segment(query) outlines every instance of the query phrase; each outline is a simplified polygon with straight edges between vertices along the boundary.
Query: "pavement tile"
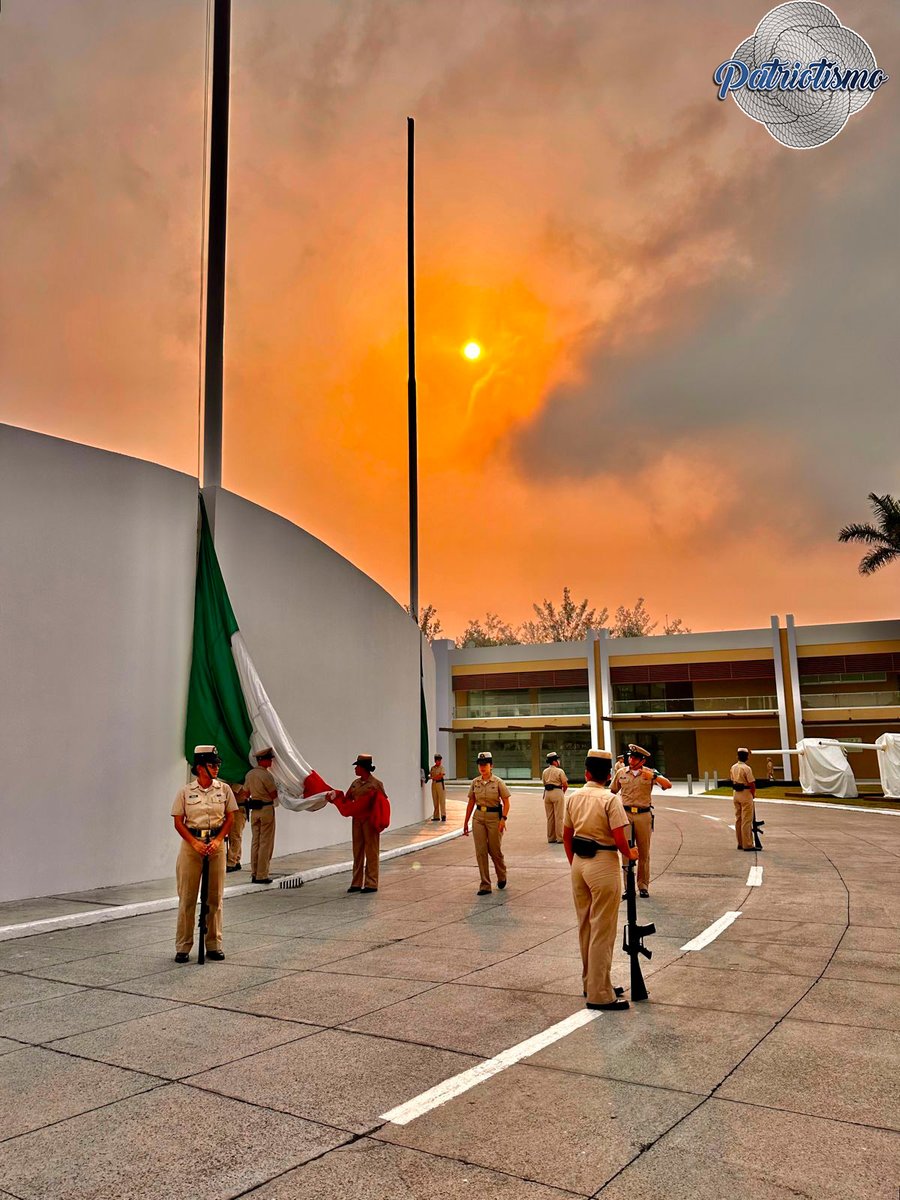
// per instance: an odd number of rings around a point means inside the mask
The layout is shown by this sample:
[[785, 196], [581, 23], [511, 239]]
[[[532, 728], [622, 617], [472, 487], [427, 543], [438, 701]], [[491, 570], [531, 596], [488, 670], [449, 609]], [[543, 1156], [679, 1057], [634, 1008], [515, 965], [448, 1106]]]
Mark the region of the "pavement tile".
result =
[[[642, 1150], [678, 1121], [699, 1102], [694, 1096], [594, 1078], [586, 1088], [584, 1077], [518, 1064], [405, 1126], [385, 1125], [375, 1138], [523, 1176], [530, 1180], [590, 1196]], [[484, 1131], [499, 1121], [503, 1129], [496, 1137], [486, 1137]]]
[[436, 919], [421, 921], [401, 915], [376, 915], [369, 917], [363, 916], [335, 927], [322, 936], [336, 940], [366, 940], [380, 944], [404, 940], [418, 934], [425, 934], [435, 928]]
[[740, 905], [745, 917], [763, 920], [797, 921], [846, 925], [848, 920], [848, 907], [846, 895], [838, 896], [819, 895], [815, 890], [810, 894], [804, 894], [798, 886], [778, 896], [773, 888], [767, 888], [765, 881], [762, 888], [751, 889], [754, 894]]
[[867, 983], [857, 987], [845, 980], [826, 977], [819, 981], [791, 1012], [791, 1019], [820, 1022], [840, 1025], [900, 1030], [900, 988], [893, 984]]
[[528, 1060], [532, 1066], [546, 1066], [640, 1084], [702, 1094], [709, 1094], [773, 1027], [774, 1018], [753, 1014], [737, 1014], [688, 1009], [656, 1003], [641, 1003], [622, 1013], [609, 1014], [562, 1039]]
[[756, 1200], [896, 1200], [900, 1138], [893, 1133], [712, 1099], [701, 1106], [630, 1166], [601, 1192], [602, 1200], [718, 1200], [730, 1196]]
[[833, 949], [840, 942], [846, 931], [846, 924], [829, 924], [814, 922], [755, 919], [745, 913], [720, 935], [719, 941], [735, 941], [764, 942], [795, 945], [801, 947], [818, 947]]
[[356, 977], [323, 971], [296, 974], [209, 1001], [210, 1006], [242, 1012], [273, 1016], [289, 1021], [302, 1021], [328, 1027], [342, 1024], [362, 1015], [385, 1007], [431, 988], [430, 983], [393, 978]]
[[900, 985], [900, 953], [891, 954], [880, 952], [846, 949], [842, 946], [835, 954], [825, 971], [825, 977], [845, 980]]
[[259, 948], [244, 948], [228, 952], [228, 962], [251, 966], [276, 968], [288, 971], [304, 971], [356, 956], [373, 948], [377, 943], [370, 941], [356, 941], [342, 939], [284, 938], [264, 945]]
[[789, 1019], [781, 1023], [728, 1080], [719, 1093], [724, 1098], [818, 1116], [900, 1130], [900, 1091], [897, 1087], [897, 1063], [900, 1059], [900, 1033], [886, 1030], [811, 1023]]
[[42, 897], [15, 901], [5, 901], [0, 904], [0, 926], [11, 925], [64, 916], [83, 911], [90, 906], [84, 903], [74, 902], [63, 897]]
[[68, 961], [79, 957], [78, 950], [71, 947], [70, 940], [71, 935], [68, 930], [64, 936], [58, 932], [0, 942], [0, 970], [11, 972], [27, 971], [53, 964]]
[[509, 960], [503, 952], [495, 953], [470, 950], [455, 950], [449, 947], [414, 946], [400, 942], [358, 953], [341, 961], [327, 963], [324, 969], [336, 973], [413, 979], [440, 983], [467, 976], [467, 982], [471, 981], [470, 973], [504, 959]]
[[141, 953], [131, 950], [117, 951], [33, 969], [33, 974], [49, 980], [57, 980], [76, 985], [100, 987], [157, 973], [171, 965], [173, 957], [171, 948], [167, 942], [164, 950], [160, 947], [156, 953]]
[[682, 959], [653, 975], [651, 999], [659, 1003], [730, 1012], [783, 1016], [813, 983], [816, 977], [762, 972], [748, 973], [731, 970], [682, 965]]
[[364, 1138], [350, 1146], [342, 1147], [249, 1193], [246, 1200], [333, 1200], [337, 1197], [370, 1197], [374, 1200], [469, 1200], [475, 1196], [490, 1197], [494, 1200], [563, 1200], [571, 1194], [495, 1171]]
[[583, 1006], [582, 998], [528, 992], [463, 986], [459, 984], [444, 984], [428, 992], [348, 1023], [348, 1027], [354, 1030], [489, 1057], [530, 1037], [560, 1021]]
[[21, 1005], [5, 1012], [3, 1019], [3, 1033], [9, 1037], [25, 1042], [38, 1044], [89, 1031], [98, 1030], [153, 1013], [161, 1013], [176, 1006], [166, 999], [127, 995], [105, 990], [81, 989], [73, 993], [44, 1001]]
[[23, 1048], [22, 1044], [0, 1036], [0, 1056], [16, 1051], [20, 1050]]
[[547, 928], [530, 925], [525, 928], [502, 928], [493, 923], [481, 921], [471, 921], [436, 927], [430, 930], [409, 937], [409, 944], [491, 952], [505, 952], [511, 955], [534, 947], [558, 935], [558, 927]]
[[841, 943], [841, 951], [859, 950], [887, 954], [900, 954], [900, 929], [851, 924], [846, 933]]
[[169, 1085], [0, 1145], [0, 1177], [20, 1200], [173, 1200], [217, 1200], [235, 1196], [342, 1143], [349, 1136], [317, 1124], [178, 1085]]
[[113, 990], [143, 995], [164, 997], [169, 999], [196, 1003], [285, 976], [287, 972], [271, 968], [258, 968], [224, 962], [207, 961], [202, 970], [193, 958], [190, 964], [168, 964], [165, 971], [111, 985]]
[[464, 984], [475, 986], [530, 990], [582, 997], [583, 992], [582, 971], [580, 956], [567, 961], [557, 956], [543, 955], [540, 948], [515, 956], [466, 976]]
[[138, 1073], [65, 1055], [43, 1047], [26, 1047], [4, 1056], [0, 1077], [0, 1142], [157, 1086], [159, 1081]]
[[832, 953], [830, 948], [813, 946], [766, 942], [728, 941], [718, 938], [701, 951], [686, 953], [683, 960], [685, 966], [752, 972], [762, 972], [808, 976], [818, 976], [826, 966]]
[[55, 981], [15, 974], [0, 973], [0, 1011], [13, 1008], [20, 1005], [75, 993], [81, 990], [68, 984]]
[[234, 919], [229, 916], [226, 899], [225, 905], [223, 939], [227, 940], [229, 932], [233, 929], [261, 937], [268, 935], [283, 937], [315, 936], [322, 933], [329, 933], [334, 927], [354, 918], [352, 913], [340, 912], [330, 905], [312, 907], [293, 911], [262, 915], [248, 915]]
[[467, 1070], [481, 1060], [473, 1056], [335, 1030], [327, 1030], [295, 1044], [274, 1049], [191, 1078], [190, 1084], [358, 1133], [370, 1132], [381, 1124], [381, 1114], [434, 1085]]

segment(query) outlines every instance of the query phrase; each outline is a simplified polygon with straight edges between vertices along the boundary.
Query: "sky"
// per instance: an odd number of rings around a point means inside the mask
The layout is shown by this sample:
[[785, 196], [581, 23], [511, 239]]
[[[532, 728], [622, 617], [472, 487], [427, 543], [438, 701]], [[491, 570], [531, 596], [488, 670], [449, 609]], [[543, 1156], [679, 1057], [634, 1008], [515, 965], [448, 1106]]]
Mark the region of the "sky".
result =
[[[770, 614], [793, 612], [801, 623], [896, 618], [900, 566], [860, 578], [861, 548], [836, 544], [841, 525], [868, 519], [868, 492], [900, 494], [898, 374], [898, 75], [828, 144], [806, 152], [785, 149], [715, 90], [711, 74], [765, 15], [765, 2], [675, 0], [234, 0], [225, 369], [224, 485], [306, 528], [407, 601], [405, 176], [406, 116], [417, 118], [417, 299], [422, 603], [434, 603], [449, 635], [489, 609], [516, 623], [565, 586], [610, 610], [644, 596], [653, 616], [680, 616], [694, 630], [766, 625]], [[0, 420], [197, 473], [207, 4], [202, 0], [4, 0], [0, 17], [0, 246]], [[900, 22], [881, 0], [846, 0], [836, 14], [865, 38], [890, 76], [900, 57]], [[470, 339], [484, 347], [476, 363], [460, 354]]]

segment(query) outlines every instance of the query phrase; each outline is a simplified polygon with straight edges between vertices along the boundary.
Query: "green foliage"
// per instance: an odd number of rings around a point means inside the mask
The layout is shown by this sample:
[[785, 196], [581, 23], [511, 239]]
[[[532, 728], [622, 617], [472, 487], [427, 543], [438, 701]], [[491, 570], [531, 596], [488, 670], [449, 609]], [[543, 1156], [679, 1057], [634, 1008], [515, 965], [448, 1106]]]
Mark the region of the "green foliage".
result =
[[871, 492], [868, 497], [875, 519], [875, 523], [853, 523], [842, 528], [837, 538], [841, 543], [858, 542], [874, 547], [860, 559], [858, 570], [861, 575], [870, 575], [900, 556], [900, 503], [889, 494], [879, 495]]

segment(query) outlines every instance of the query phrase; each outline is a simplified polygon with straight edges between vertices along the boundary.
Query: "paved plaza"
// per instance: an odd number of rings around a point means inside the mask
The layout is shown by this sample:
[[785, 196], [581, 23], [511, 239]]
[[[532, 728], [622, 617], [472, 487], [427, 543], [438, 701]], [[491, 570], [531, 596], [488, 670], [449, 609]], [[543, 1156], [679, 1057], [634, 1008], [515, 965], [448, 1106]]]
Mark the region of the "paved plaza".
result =
[[[759, 805], [766, 822], [765, 854], [736, 853], [730, 799], [669, 793], [657, 801], [651, 894], [639, 914], [658, 926], [645, 972], [651, 999], [622, 1013], [606, 1013], [401, 1125], [384, 1115], [584, 1010], [574, 914], [563, 847], [547, 844], [540, 792], [515, 790], [504, 848], [510, 873], [508, 890], [479, 898], [472, 839], [427, 840], [461, 825], [463, 791], [451, 792], [449, 823], [392, 831], [384, 846], [420, 841], [424, 848], [384, 863], [378, 895], [346, 895], [347, 873], [225, 899], [225, 963], [174, 964], [175, 912], [166, 911], [0, 940], [0, 1197], [24, 1200], [275, 1200], [343, 1198], [456, 1200], [477, 1195], [516, 1200], [601, 1196], [606, 1200], [896, 1200], [900, 1180], [900, 816], [785, 804]], [[173, 882], [164, 882], [0, 906], [0, 925], [45, 920], [91, 909], [174, 896]], [[342, 862], [345, 847], [274, 861], [280, 872]], [[727, 912], [742, 914], [700, 950], [683, 948]], [[617, 948], [614, 981], [628, 986], [628, 962]]]

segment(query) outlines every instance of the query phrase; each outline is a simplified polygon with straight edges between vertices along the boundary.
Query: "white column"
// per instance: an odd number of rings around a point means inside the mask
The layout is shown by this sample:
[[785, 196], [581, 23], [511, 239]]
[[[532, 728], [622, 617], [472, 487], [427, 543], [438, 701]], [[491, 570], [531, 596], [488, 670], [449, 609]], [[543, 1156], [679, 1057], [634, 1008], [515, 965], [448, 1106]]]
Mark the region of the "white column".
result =
[[615, 748], [612, 715], [613, 708], [610, 669], [610, 635], [608, 629], [599, 630], [598, 640], [599, 650], [599, 679], [603, 732], [597, 743], [598, 748], [604, 748], [614, 753]]
[[793, 614], [786, 614], [786, 635], [788, 650], [788, 658], [794, 714], [794, 722], [796, 730], [797, 742], [805, 737], [802, 715], [802, 706], [797, 649], [795, 620]]
[[[781, 651], [779, 617], [773, 615], [770, 619], [772, 630], [774, 667], [775, 671], [781, 748], [787, 748], [789, 743], [789, 736], [786, 709], [786, 695], [784, 685], [783, 664]], [[782, 754], [783, 776], [785, 780], [791, 778], [790, 755]]]

